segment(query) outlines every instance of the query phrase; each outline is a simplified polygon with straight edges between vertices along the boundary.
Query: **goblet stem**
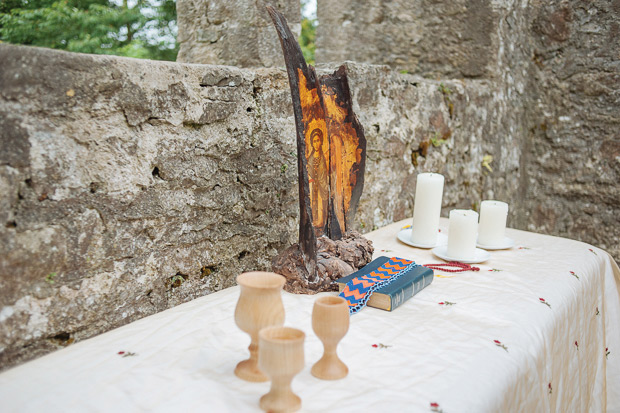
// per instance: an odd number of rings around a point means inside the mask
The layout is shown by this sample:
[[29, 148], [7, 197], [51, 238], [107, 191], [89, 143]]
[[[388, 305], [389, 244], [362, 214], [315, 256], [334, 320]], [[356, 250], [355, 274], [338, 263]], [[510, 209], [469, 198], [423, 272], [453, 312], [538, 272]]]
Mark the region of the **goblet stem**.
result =
[[258, 344], [257, 340], [253, 337], [252, 336], [252, 340], [248, 348], [250, 353], [250, 359], [248, 360], [252, 360], [256, 365], [258, 361]]
[[337, 380], [346, 377], [348, 373], [348, 368], [345, 363], [340, 360], [336, 352], [337, 346], [333, 345], [325, 345], [324, 349], [324, 353], [321, 359], [312, 366], [311, 373], [312, 375], [318, 378], [328, 380]]
[[252, 342], [248, 348], [250, 352], [250, 358], [239, 363], [237, 365], [235, 369], [235, 375], [240, 378], [248, 381], [255, 382], [264, 382], [269, 380], [267, 376], [259, 369], [258, 364], [258, 344], [252, 337]]
[[270, 391], [260, 398], [260, 407], [265, 411], [277, 413], [293, 412], [301, 409], [301, 399], [292, 390], [291, 384], [293, 376], [289, 376], [285, 377], [273, 377]]

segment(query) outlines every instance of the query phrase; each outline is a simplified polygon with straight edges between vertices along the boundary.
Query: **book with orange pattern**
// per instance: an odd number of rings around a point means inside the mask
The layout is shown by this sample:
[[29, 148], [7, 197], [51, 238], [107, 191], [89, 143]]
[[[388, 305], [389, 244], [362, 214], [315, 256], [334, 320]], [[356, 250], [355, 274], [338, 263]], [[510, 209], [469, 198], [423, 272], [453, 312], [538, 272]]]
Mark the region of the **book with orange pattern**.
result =
[[[375, 291], [370, 298], [367, 304], [368, 306], [390, 311], [392, 311], [426, 287], [431, 284], [434, 277], [433, 270], [420, 265], [403, 274], [397, 279], [389, 284]], [[363, 268], [346, 277], [341, 278], [336, 281], [339, 287], [339, 292], [341, 292], [347, 283], [355, 278], [369, 274], [374, 271], [391, 259], [387, 257], [378, 257]]]

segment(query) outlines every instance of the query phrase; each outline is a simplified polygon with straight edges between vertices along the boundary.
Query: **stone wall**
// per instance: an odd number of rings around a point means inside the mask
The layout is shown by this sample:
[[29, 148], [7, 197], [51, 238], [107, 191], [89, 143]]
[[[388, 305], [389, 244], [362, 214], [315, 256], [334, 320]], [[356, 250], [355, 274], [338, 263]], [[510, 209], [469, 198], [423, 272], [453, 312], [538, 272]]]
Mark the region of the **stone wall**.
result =
[[296, 223], [294, 129], [287, 79], [281, 71], [254, 72], [225, 67], [202, 66], [64, 53], [51, 50], [0, 45], [0, 128], [2, 147], [0, 154], [0, 344], [0, 365], [6, 366], [175, 305], [235, 284], [234, 276], [246, 269], [268, 269], [272, 255], [295, 240]]
[[457, 78], [475, 78], [486, 77], [493, 72], [497, 61], [498, 38], [497, 34], [498, 26], [501, 22], [501, 8], [506, 6], [507, 1], [475, 0], [454, 0], [450, 1], [424, 0], [419, 1], [399, 0], [387, 2], [380, 0], [318, 0], [317, 15], [319, 23], [317, 34], [317, 62], [329, 62], [347, 60], [378, 64], [386, 64], [396, 69], [421, 74], [428, 77]]
[[429, 78], [449, 79], [456, 78], [486, 81], [494, 102], [487, 115], [494, 118], [496, 135], [485, 144], [486, 151], [494, 148], [493, 172], [484, 184], [484, 197], [510, 201], [512, 212], [508, 223], [514, 227], [576, 239], [591, 243], [607, 250], [619, 261], [620, 257], [620, 138], [618, 130], [620, 119], [620, 1], [596, 0], [588, 2], [573, 0], [541, 0], [409, 1], [349, 0], [338, 2], [318, 0], [317, 62], [335, 62], [346, 59], [375, 64], [388, 64], [393, 68]]
[[533, 1], [529, 22], [532, 46], [532, 76], [528, 93], [530, 100], [528, 132], [523, 162], [529, 166], [525, 179], [528, 185], [526, 212], [519, 226], [532, 230], [586, 241], [609, 251], [620, 262], [620, 0], [583, 2], [574, 1]]
[[279, 40], [265, 6], [271, 4], [285, 15], [293, 33], [299, 34], [301, 29], [300, 0], [277, 0], [273, 1], [255, 0], [177, 0], [178, 41], [180, 46], [177, 62], [228, 65], [242, 67], [278, 67], [284, 65]]
[[[242, 271], [268, 269], [271, 257], [297, 239], [297, 209], [295, 135], [288, 83], [284, 69], [236, 69], [222, 66], [190, 65], [68, 53], [42, 49], [0, 45], [0, 128], [4, 148], [0, 162], [1, 214], [0, 240], [0, 363], [5, 367], [233, 284], [235, 276]], [[387, 67], [347, 63], [357, 112], [369, 138], [366, 182], [356, 222], [357, 229], [367, 231], [411, 215], [415, 175], [421, 171], [443, 171], [448, 177], [444, 207], [471, 206], [479, 202], [484, 191], [512, 192], [512, 186], [497, 186], [480, 164], [485, 153], [501, 158], [492, 137], [504, 134], [503, 126], [490, 116], [496, 109], [496, 97], [487, 83], [476, 81], [443, 83], [391, 71]]]

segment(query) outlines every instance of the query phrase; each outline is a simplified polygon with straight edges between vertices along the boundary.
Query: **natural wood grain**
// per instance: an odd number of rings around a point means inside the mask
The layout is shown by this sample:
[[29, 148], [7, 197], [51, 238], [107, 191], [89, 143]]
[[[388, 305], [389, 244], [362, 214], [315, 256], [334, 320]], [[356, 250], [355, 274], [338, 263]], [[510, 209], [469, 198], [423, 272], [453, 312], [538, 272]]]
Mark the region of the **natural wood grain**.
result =
[[314, 283], [317, 279], [316, 258], [316, 235], [314, 229], [307, 163], [307, 158], [303, 156], [306, 152], [305, 126], [300, 93], [300, 87], [299, 72], [303, 73], [306, 88], [313, 89], [318, 89], [318, 84], [314, 70], [309, 70], [300, 47], [289, 28], [283, 15], [278, 12], [270, 6], [266, 6], [279, 36], [285, 59], [292, 99], [297, 138], [298, 171], [300, 210], [299, 244], [303, 257], [303, 264], [307, 272], [307, 280]]
[[[366, 151], [366, 142], [363, 130], [352, 109], [352, 101], [347, 78], [346, 68], [342, 65], [335, 73], [318, 78], [314, 68], [306, 64], [300, 47], [290, 30], [284, 17], [272, 7], [267, 7], [281, 42], [289, 80], [296, 126], [300, 212], [299, 245], [295, 245], [279, 254], [272, 262], [274, 270], [287, 276], [287, 290], [297, 292], [312, 292], [330, 290], [332, 277], [339, 278], [351, 272], [352, 268], [333, 251], [321, 256], [316, 240], [326, 238], [333, 240], [350, 238], [353, 220], [363, 188]], [[367, 250], [362, 240], [359, 244], [361, 249]]]
[[347, 333], [349, 326], [349, 320], [350, 316], [347, 302], [342, 297], [336, 296], [326, 296], [324, 297], [319, 297], [315, 302], [312, 315], [312, 325], [315, 333], [323, 343], [324, 351], [322, 358], [312, 366], [311, 372], [315, 377], [326, 380], [337, 380], [346, 377], [348, 373], [348, 368], [339, 358], [337, 354], [337, 345]]
[[237, 282], [240, 287], [240, 296], [235, 311], [235, 322], [240, 329], [251, 336], [250, 353], [250, 358], [239, 363], [235, 369], [235, 374], [242, 379], [253, 382], [261, 382], [269, 380], [258, 367], [258, 333], [262, 328], [270, 326], [281, 326], [284, 322], [285, 315], [281, 295], [281, 291], [286, 279], [278, 274], [270, 272], [249, 272], [237, 276]]
[[366, 153], [366, 141], [362, 127], [352, 109], [352, 103], [345, 66], [341, 66], [337, 71], [330, 75], [322, 76], [319, 80], [321, 87], [321, 92], [329, 138], [330, 168], [330, 207], [329, 238], [334, 239], [340, 239], [345, 232], [351, 230], [354, 217], [363, 188]]
[[298, 145], [298, 163], [306, 172], [300, 175], [300, 179], [308, 179], [308, 191], [299, 202], [310, 202], [310, 215], [313, 228], [316, 236], [327, 235], [332, 239], [340, 239], [345, 232], [350, 229], [363, 187], [366, 151], [366, 141], [363, 130], [352, 109], [352, 100], [347, 78], [346, 67], [342, 66], [332, 74], [322, 76], [318, 79], [314, 68], [306, 64], [298, 44], [291, 33], [283, 16], [272, 8], [268, 7], [281, 41], [290, 84], [297, 129]]
[[294, 412], [301, 408], [301, 398], [292, 392], [291, 383], [293, 379], [304, 367], [304, 343], [305, 335], [303, 331], [288, 327], [268, 327], [260, 331], [259, 336], [260, 347], [259, 354], [259, 366], [271, 380], [271, 387], [269, 392], [260, 398], [260, 407], [265, 411], [277, 413]]

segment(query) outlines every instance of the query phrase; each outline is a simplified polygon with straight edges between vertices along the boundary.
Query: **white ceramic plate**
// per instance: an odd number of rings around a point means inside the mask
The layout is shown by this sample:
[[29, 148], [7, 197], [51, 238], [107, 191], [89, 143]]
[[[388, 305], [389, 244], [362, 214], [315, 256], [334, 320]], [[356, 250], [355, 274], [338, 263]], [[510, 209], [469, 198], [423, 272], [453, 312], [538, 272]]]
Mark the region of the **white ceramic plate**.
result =
[[489, 252], [479, 248], [476, 248], [475, 251], [474, 256], [467, 259], [458, 259], [447, 255], [447, 245], [443, 245], [435, 248], [432, 251], [433, 254], [439, 258], [449, 262], [451, 261], [455, 261], [463, 263], [480, 263], [485, 261], [489, 259], [491, 254]]
[[515, 245], [515, 241], [511, 238], [505, 237], [502, 243], [498, 245], [491, 245], [491, 246], [478, 243], [477, 242], [477, 247], [487, 250], [497, 250], [508, 249], [514, 246]]
[[437, 237], [437, 241], [435, 245], [417, 244], [412, 242], [411, 239], [412, 227], [402, 229], [398, 232], [397, 237], [400, 241], [408, 245], [419, 248], [423, 248], [428, 249], [436, 247], [447, 244], [447, 236], [440, 232], [439, 232]]

